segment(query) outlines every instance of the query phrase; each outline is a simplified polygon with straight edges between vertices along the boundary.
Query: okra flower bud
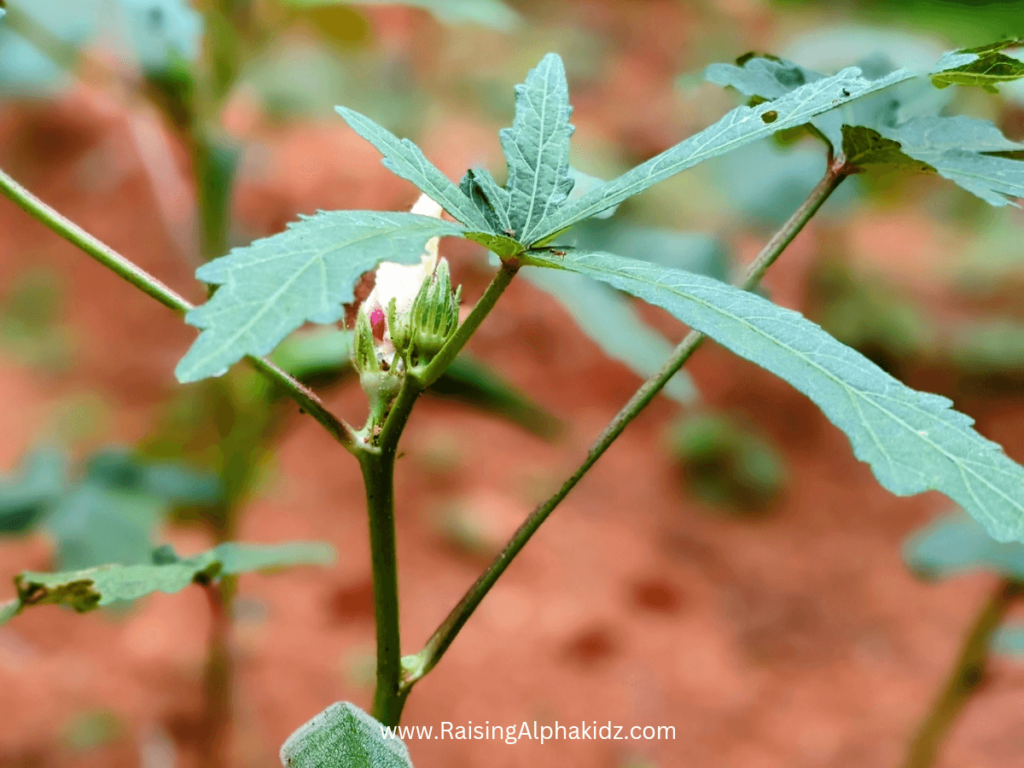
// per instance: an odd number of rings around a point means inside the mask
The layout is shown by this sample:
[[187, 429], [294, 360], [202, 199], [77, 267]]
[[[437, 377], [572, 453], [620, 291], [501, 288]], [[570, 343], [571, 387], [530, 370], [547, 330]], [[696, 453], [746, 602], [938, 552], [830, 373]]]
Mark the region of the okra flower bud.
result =
[[413, 303], [411, 314], [411, 349], [420, 363], [427, 362], [437, 354], [458, 327], [461, 287], [453, 293], [451, 285], [449, 266], [445, 259], [440, 259], [433, 277], [424, 282]]

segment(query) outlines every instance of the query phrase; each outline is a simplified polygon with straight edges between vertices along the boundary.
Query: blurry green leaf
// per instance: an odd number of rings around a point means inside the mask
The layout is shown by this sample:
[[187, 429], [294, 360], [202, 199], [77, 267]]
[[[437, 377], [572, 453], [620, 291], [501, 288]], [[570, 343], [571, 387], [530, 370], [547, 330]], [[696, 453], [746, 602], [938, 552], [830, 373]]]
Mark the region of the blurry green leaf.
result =
[[280, 758], [283, 768], [326, 768], [335, 766], [341, 768], [413, 768], [405, 745], [399, 737], [385, 737], [384, 727], [375, 719], [351, 703], [345, 702], [332, 705], [299, 728], [287, 740], [281, 748]]
[[548, 411], [536, 404], [488, 366], [463, 352], [449, 366], [445, 372], [426, 391], [432, 395], [453, 399], [499, 416], [542, 438], [550, 439], [556, 435], [562, 427], [560, 421]]
[[991, 641], [991, 649], [993, 653], [1009, 656], [1024, 656], [1024, 623], [1011, 623], [998, 628]]
[[0, 535], [11, 535], [23, 533], [33, 529], [41, 519], [47, 508], [63, 494], [67, 473], [67, 457], [61, 452], [52, 448], [41, 448], [34, 451], [25, 458], [22, 468], [11, 475], [0, 478]]
[[1024, 61], [1003, 53], [1006, 49], [1024, 46], [1024, 40], [1010, 39], [975, 48], [963, 49], [947, 53], [939, 61], [931, 76], [932, 81], [937, 88], [944, 88], [950, 85], [977, 86], [991, 93], [998, 93], [997, 84], [1024, 78]]
[[343, 316], [343, 304], [354, 300], [354, 286], [361, 276], [383, 261], [411, 264], [420, 260], [426, 241], [435, 236], [456, 236], [465, 231], [457, 224], [415, 214], [362, 211], [322, 212], [289, 225], [285, 232], [253, 242], [199, 268], [196, 275], [202, 281], [221, 286], [209, 301], [187, 313], [186, 321], [204, 331], [175, 369], [179, 382], [185, 383], [223, 374], [229, 366], [247, 355], [263, 356], [273, 350], [287, 335], [307, 321], [323, 324], [334, 323]]
[[1014, 373], [1024, 371], [1024, 322], [1010, 319], [991, 319], [987, 320], [974, 320], [959, 324], [954, 329], [945, 347], [953, 363], [968, 372], [982, 374]]
[[908, 298], [905, 291], [873, 274], [860, 274], [843, 262], [829, 261], [818, 265], [814, 271], [810, 293], [821, 308], [814, 316], [826, 332], [841, 342], [856, 349], [881, 367], [891, 372], [902, 362], [910, 358], [927, 356], [936, 348], [937, 343], [930, 319]]
[[946, 398], [912, 390], [793, 311], [781, 308], [755, 295], [705, 277], [603, 253], [569, 252], [561, 259], [541, 250], [523, 255], [526, 263], [581, 273], [657, 305], [734, 352], [781, 377], [813, 400], [828, 418], [848, 435], [856, 456], [869, 464], [881, 484], [896, 495], [909, 495], [937, 489], [962, 505], [1000, 540], [1024, 539], [1024, 469], [1006, 456], [1001, 447], [973, 431], [971, 418], [954, 410]]
[[[605, 180], [585, 173], [571, 166], [568, 171], [573, 183], [566, 201], [574, 201], [592, 192], [605, 183]], [[594, 215], [592, 219], [601, 220], [607, 219], [615, 214], [619, 206], [616, 205]]]
[[334, 549], [328, 545], [314, 542], [297, 542], [278, 545], [266, 545], [227, 543], [196, 556], [180, 559], [164, 547], [154, 553], [153, 564], [121, 565], [107, 565], [83, 570], [55, 573], [23, 572], [14, 578], [18, 594], [17, 608], [2, 620], [6, 620], [27, 607], [46, 604], [68, 605], [78, 612], [85, 612], [120, 601], [131, 601], [155, 592], [175, 593], [194, 582], [204, 584], [221, 576], [279, 569], [297, 565], [330, 565], [334, 559]]
[[510, 31], [520, 24], [520, 17], [513, 9], [500, 0], [412, 0], [284, 0], [287, 4], [297, 8], [305, 8], [342, 3], [350, 5], [375, 6], [407, 6], [427, 10], [439, 20], [448, 24], [472, 23], [502, 31]]
[[[712, 161], [707, 171], [709, 181], [721, 187], [723, 200], [739, 220], [774, 230], [780, 227], [803, 202], [825, 173], [826, 159], [818, 147], [802, 143], [782, 148], [769, 141], [752, 144]], [[837, 215], [850, 200], [855, 190], [844, 184], [829, 199], [818, 216]], [[601, 248], [621, 255], [634, 256], [618, 247]]]
[[76, 570], [106, 563], [135, 564], [147, 562], [157, 526], [168, 508], [162, 500], [138, 491], [113, 487], [100, 481], [87, 478], [52, 507], [44, 521], [45, 527], [53, 537], [56, 545], [55, 562], [58, 569]]
[[975, 571], [991, 571], [1007, 578], [1024, 580], [1024, 546], [1017, 542], [1003, 543], [997, 542], [974, 520], [964, 515], [956, 515], [937, 520], [912, 535], [904, 544], [903, 553], [905, 561], [912, 570], [927, 577], [941, 579]]
[[112, 48], [113, 53], [123, 55], [125, 47], [146, 72], [156, 73], [172, 69], [197, 58], [203, 29], [202, 16], [190, 7], [188, 0], [11, 0], [9, 24], [0, 30], [0, 89], [31, 95], [52, 91], [66, 80], [63, 66], [75, 65], [73, 48], [100, 43]]
[[865, 79], [858, 68], [849, 68], [835, 75], [803, 85], [771, 102], [752, 107], [742, 106], [730, 112], [715, 124], [578, 199], [563, 205], [522, 236], [522, 241], [531, 245], [542, 242], [568, 227], [618, 204], [669, 177], [709, 159], [771, 135], [781, 130], [805, 124], [813, 117], [848, 102], [892, 86], [913, 77], [912, 72], [901, 70], [874, 81]]
[[42, 524], [54, 538], [56, 549], [56, 566], [63, 570], [76, 570], [103, 564], [135, 564], [148, 562], [156, 529], [172, 506], [212, 506], [221, 501], [224, 492], [219, 479], [210, 473], [198, 472], [178, 463], [149, 461], [135, 453], [120, 449], [105, 449], [88, 458], [83, 478], [52, 504]]
[[516, 107], [513, 127], [500, 130], [499, 136], [508, 166], [508, 215], [512, 230], [523, 241], [537, 224], [553, 212], [566, 199], [575, 182], [569, 172], [569, 146], [574, 127], [568, 122], [572, 112], [563, 62], [557, 54], [549, 52], [527, 76], [525, 83], [516, 86]]
[[768, 441], [740, 425], [734, 420], [719, 414], [694, 414], [685, 417], [671, 429], [668, 437], [669, 451], [680, 465], [687, 488], [705, 502], [738, 510], [761, 510], [784, 489], [788, 473], [781, 456]]
[[615, 253], [619, 255], [724, 280], [729, 277], [730, 261], [722, 242], [711, 235], [632, 225], [618, 220], [604, 221], [591, 219], [575, 228], [567, 238], [569, 244], [582, 250], [600, 250]]
[[165, 70], [173, 66], [177, 60], [192, 61], [198, 57], [203, 29], [203, 16], [192, 8], [188, 0], [118, 0], [128, 32], [128, 38], [144, 70], [148, 72]]
[[120, 449], [108, 449], [94, 454], [87, 460], [81, 478], [69, 479], [65, 455], [53, 449], [39, 449], [28, 458], [19, 476], [0, 483], [0, 533], [18, 533], [38, 524], [53, 537], [57, 568], [78, 569], [109, 563], [134, 564], [148, 561], [156, 528], [171, 506], [216, 505], [224, 495], [218, 477], [169, 462], [151, 462], [136, 454]]
[[341, 368], [350, 365], [352, 346], [352, 331], [325, 328], [302, 333], [292, 334], [275, 349], [272, 358], [273, 362], [298, 379], [304, 381], [334, 374]]
[[[581, 275], [557, 271], [528, 270], [525, 274], [532, 283], [557, 299], [584, 332], [594, 340], [609, 357], [625, 364], [642, 378], [646, 379], [656, 374], [672, 352], [673, 346], [659, 333], [642, 321], [629, 300], [620, 294]], [[690, 377], [680, 370], [666, 386], [663, 392], [685, 406], [692, 403], [699, 397]]]
[[118, 739], [124, 731], [124, 726], [116, 713], [109, 710], [94, 710], [74, 715], [63, 729], [63, 742], [74, 751], [85, 751], [100, 748]]
[[379, 150], [384, 157], [383, 163], [392, 173], [411, 182], [469, 229], [475, 229], [486, 234], [501, 234], [492, 231], [490, 224], [469, 198], [449, 179], [442, 172], [429, 162], [418, 147], [408, 139], [400, 140], [384, 128], [363, 115], [344, 107], [336, 107], [337, 111], [346, 121], [352, 129]]

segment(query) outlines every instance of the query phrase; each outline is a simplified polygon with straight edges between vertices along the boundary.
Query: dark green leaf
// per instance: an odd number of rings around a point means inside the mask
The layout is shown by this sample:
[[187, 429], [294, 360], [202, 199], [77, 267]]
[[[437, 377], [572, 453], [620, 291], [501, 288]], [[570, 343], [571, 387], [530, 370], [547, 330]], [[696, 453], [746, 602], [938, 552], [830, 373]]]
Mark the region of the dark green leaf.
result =
[[937, 489], [962, 505], [995, 537], [1004, 541], [1024, 538], [1024, 469], [1006, 456], [1001, 447], [973, 431], [971, 418], [952, 409], [948, 399], [910, 389], [853, 350], [843, 345], [797, 313], [775, 305], [755, 295], [708, 278], [608, 254], [569, 251], [562, 259], [541, 251], [526, 254], [527, 263], [581, 273], [657, 305], [739, 355], [780, 376], [814, 401], [831, 421], [848, 435], [856, 456], [869, 464], [882, 485], [897, 495], [909, 495]]
[[1024, 580], [1024, 546], [1017, 542], [1001, 543], [994, 540], [977, 522], [962, 514], [939, 519], [914, 534], [904, 545], [904, 559], [912, 570], [932, 578], [945, 578], [975, 571], [990, 571], [1008, 578]]
[[283, 768], [413, 768], [405, 744], [397, 736], [388, 737], [383, 725], [355, 705], [345, 702], [332, 705], [295, 731], [282, 746], [280, 756]]
[[297, 565], [330, 565], [334, 559], [333, 548], [325, 544], [313, 542], [296, 542], [278, 545], [266, 545], [227, 543], [193, 557], [179, 559], [170, 551], [163, 549], [155, 551], [152, 564], [108, 565], [83, 570], [55, 573], [23, 572], [14, 579], [18, 594], [16, 608], [6, 608], [1, 619], [8, 620], [27, 607], [46, 604], [58, 604], [70, 606], [78, 612], [85, 612], [120, 601], [131, 601], [155, 592], [170, 593], [178, 592], [192, 583], [206, 583], [220, 576], [279, 569]]
[[333, 323], [343, 317], [343, 304], [354, 300], [354, 286], [362, 275], [384, 261], [410, 264], [418, 261], [431, 237], [461, 235], [464, 231], [460, 225], [416, 214], [361, 211], [322, 212], [292, 224], [282, 233], [258, 241], [202, 266], [196, 273], [200, 280], [221, 286], [210, 301], [188, 313], [186, 321], [204, 330], [175, 370], [182, 383], [220, 375], [231, 365], [247, 355], [264, 356], [304, 322]]

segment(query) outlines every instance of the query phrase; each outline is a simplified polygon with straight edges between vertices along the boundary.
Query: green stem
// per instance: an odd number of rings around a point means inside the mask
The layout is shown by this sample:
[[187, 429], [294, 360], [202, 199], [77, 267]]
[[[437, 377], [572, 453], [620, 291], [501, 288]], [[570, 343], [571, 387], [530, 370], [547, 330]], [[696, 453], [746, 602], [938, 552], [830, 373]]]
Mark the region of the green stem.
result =
[[988, 652], [993, 634], [1000, 625], [1010, 605], [1024, 594], [1024, 583], [1010, 580], [1002, 580], [982, 607], [965, 639], [959, 654], [946, 682], [926, 716], [919, 726], [903, 763], [904, 768], [929, 768], [935, 763], [940, 745], [966, 704], [979, 689], [985, 678]]
[[393, 483], [398, 444], [414, 405], [423, 389], [436, 379], [457, 355], [493, 307], [518, 270], [518, 265], [506, 263], [502, 266], [464, 322], [435, 358], [417, 375], [407, 375], [390, 409], [374, 444], [358, 442], [356, 452], [362, 469], [367, 499], [376, 622], [377, 661], [376, 688], [372, 710], [373, 716], [383, 724], [391, 726], [398, 724], [409, 690], [404, 681], [401, 653]]
[[[420, 652], [407, 661], [407, 673], [404, 685], [406, 692], [436, 665], [467, 621], [499, 578], [548, 517], [625, 429], [690, 358], [705, 338], [703, 334], [691, 330], [656, 375], [646, 381], [613, 419], [590, 448], [585, 459], [554, 495], [535, 509], [514, 534], [503, 550], [480, 576], [434, 633]], [[825, 175], [801, 206], [769, 241], [748, 269], [741, 285], [746, 291], [755, 288], [765, 273], [849, 173], [841, 159], [829, 164]]]
[[[0, 169], [0, 193], [35, 219], [125, 280], [177, 313], [183, 315], [193, 308], [192, 304], [160, 281], [41, 201]], [[352, 445], [352, 430], [326, 409], [316, 394], [268, 360], [249, 356], [248, 360], [256, 369], [281, 389], [317, 421], [340, 443], [350, 450]]]
[[394, 464], [394, 452], [390, 451], [380, 454], [364, 452], [358, 454], [363, 474], [368, 510], [376, 624], [376, 643], [377, 647], [376, 676], [377, 683], [372, 710], [373, 716], [384, 725], [393, 726], [398, 724], [406, 697], [401, 688], [402, 675], [396, 547], [393, 486]]

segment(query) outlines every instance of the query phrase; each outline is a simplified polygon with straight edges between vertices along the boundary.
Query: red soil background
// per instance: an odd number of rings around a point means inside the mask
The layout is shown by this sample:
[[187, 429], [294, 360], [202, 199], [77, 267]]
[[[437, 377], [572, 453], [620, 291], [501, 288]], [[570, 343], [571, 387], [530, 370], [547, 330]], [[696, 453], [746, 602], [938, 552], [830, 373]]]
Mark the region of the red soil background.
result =
[[[791, 466], [790, 482], [767, 516], [755, 520], [713, 514], [686, 494], [661, 442], [679, 407], [659, 399], [635, 422], [550, 520], [471, 620], [441, 664], [411, 695], [404, 722], [411, 725], [607, 722], [675, 727], [675, 741], [409, 742], [417, 768], [553, 766], [733, 766], [746, 768], [894, 766], [947, 670], [963, 631], [994, 582], [983, 574], [933, 586], [919, 582], [902, 565], [899, 546], [908, 533], [949, 505], [937, 494], [901, 500], [886, 493], [853, 457], [846, 440], [804, 397], [768, 374], [708, 344], [688, 367], [710, 406], [743, 416], [764, 430]], [[606, 359], [553, 301], [524, 282], [514, 284], [469, 348], [569, 425], [559, 442], [547, 444], [502, 422], [447, 403], [425, 402], [413, 416], [396, 488], [404, 648], [417, 649], [486, 563], [456, 550], [439, 531], [439, 516], [455, 502], [471, 506], [493, 539], [500, 540], [574, 468], [590, 442], [639, 384], [633, 374]], [[243, 578], [237, 633], [238, 678], [233, 766], [274, 766], [278, 747], [297, 726], [336, 700], [370, 704], [373, 627], [365, 516], [358, 467], [314, 422], [295, 413], [266, 482], [246, 511], [240, 539], [267, 542], [299, 538], [328, 540], [340, 553], [336, 567]], [[208, 609], [200, 589], [149, 599], [121, 618], [47, 608], [27, 612], [0, 631], [0, 765], [12, 768], [139, 766], [139, 749], [162, 732], [176, 745], [179, 766], [194, 765]], [[0, 282], [41, 263], [61, 272], [66, 290], [66, 322], [78, 343], [71, 372], [56, 377], [0, 358], [0, 467], [14, 466], [62, 401], [81, 392], [99, 392], [110, 413], [96, 444], [142, 438], [174, 386], [172, 368], [194, 336], [174, 316], [6, 204], [0, 204]], [[51, 105], [5, 110], [0, 117], [0, 164], [42, 198], [194, 300], [203, 297], [156, 211], [151, 180], [129, 140], [122, 107], [84, 86]], [[263, 179], [246, 179], [235, 200], [239, 225], [252, 236], [278, 230], [299, 212], [348, 207], [403, 209], [415, 198], [410, 186], [386, 174], [375, 152], [336, 120], [280, 128], [240, 113], [234, 117], [269, 158]], [[616, 3], [595, 3], [588, 24], [620, 29], [604, 89], [576, 98], [579, 132], [595, 124], [642, 156], [666, 146], [713, 116], [673, 113], [672, 78], [682, 68], [677, 46], [695, 32], [681, 3], [642, 3], [644, 14], [626, 13]], [[856, 231], [811, 225], [768, 279], [776, 301], [798, 309], [807, 306], [806, 272], [829, 238], [844, 238], [852, 250], [925, 280], [939, 239], [929, 221], [911, 212], [873, 215]], [[1001, 660], [952, 733], [939, 765], [1010, 768], [1024, 756], [1024, 667]], [[456, 115], [422, 137], [427, 153], [452, 174], [497, 150], [491, 129]], [[957, 403], [1018, 460], [1024, 460], [1024, 400], [979, 399]], [[121, 735], [99, 750], [74, 751], [62, 736], [77, 714], [110, 709], [122, 723]], [[40, 537], [0, 542], [0, 575], [49, 568], [49, 544]], [[439, 28], [418, 13], [375, 15], [379, 38], [413, 45]], [[479, 294], [487, 273], [472, 253], [448, 250], [469, 295]], [[348, 389], [328, 394], [328, 405], [355, 421], [362, 413], [361, 393]], [[739, 3], [737, 26], [750, 43], [771, 20]], [[201, 530], [173, 527], [166, 537], [188, 553], [209, 544]], [[685, 330], [653, 312], [651, 318], [677, 339]], [[736, 234], [734, 245], [748, 256], [759, 240]], [[437, 441], [447, 446], [442, 468], [436, 461]]]

